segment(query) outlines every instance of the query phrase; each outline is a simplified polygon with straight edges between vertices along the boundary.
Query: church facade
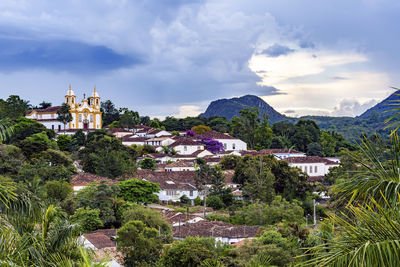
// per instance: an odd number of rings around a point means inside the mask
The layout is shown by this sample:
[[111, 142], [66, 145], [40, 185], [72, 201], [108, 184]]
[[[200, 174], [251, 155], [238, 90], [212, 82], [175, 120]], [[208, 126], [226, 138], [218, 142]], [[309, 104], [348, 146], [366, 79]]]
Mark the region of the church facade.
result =
[[[75, 94], [70, 85], [65, 96], [65, 101], [70, 107], [70, 112], [72, 116], [72, 120], [68, 123], [67, 123], [65, 128], [67, 132], [74, 132], [77, 130], [81, 129], [85, 131], [97, 130], [102, 128], [102, 114], [100, 110], [100, 97], [95, 87], [93, 92], [89, 98], [84, 97], [79, 104]], [[28, 111], [26, 115], [27, 118], [33, 119], [45, 125], [47, 129], [52, 129], [58, 132], [60, 131], [64, 131], [64, 124], [57, 120], [57, 112], [61, 105], [44, 109], [36, 109]]]

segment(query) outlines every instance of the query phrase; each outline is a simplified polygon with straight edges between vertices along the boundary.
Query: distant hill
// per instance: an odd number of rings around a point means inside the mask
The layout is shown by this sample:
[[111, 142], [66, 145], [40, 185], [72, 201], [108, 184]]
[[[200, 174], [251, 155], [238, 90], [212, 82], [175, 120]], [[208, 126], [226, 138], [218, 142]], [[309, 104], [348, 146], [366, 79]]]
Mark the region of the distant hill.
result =
[[[375, 116], [377, 115], [373, 113], [377, 113], [380, 117], [384, 117], [385, 119], [390, 118], [394, 113], [395, 115], [395, 111], [388, 111], [394, 108], [396, 108], [396, 107], [392, 105], [397, 101], [400, 101], [400, 96], [398, 92], [396, 92], [390, 95], [390, 96], [366, 111], [357, 118], [359, 118], [364, 119], [372, 117], [370, 116]], [[400, 102], [397, 102], [398, 105]]]
[[225, 117], [229, 120], [235, 116], [239, 116], [239, 111], [243, 109], [248, 108], [257, 107], [260, 112], [260, 118], [264, 114], [269, 115], [270, 122], [272, 123], [285, 120], [294, 120], [281, 114], [275, 110], [268, 104], [258, 96], [250, 95], [246, 95], [238, 98], [225, 99], [221, 99], [214, 101], [212, 101], [204, 113], [198, 115], [202, 117], [207, 117], [220, 116]]

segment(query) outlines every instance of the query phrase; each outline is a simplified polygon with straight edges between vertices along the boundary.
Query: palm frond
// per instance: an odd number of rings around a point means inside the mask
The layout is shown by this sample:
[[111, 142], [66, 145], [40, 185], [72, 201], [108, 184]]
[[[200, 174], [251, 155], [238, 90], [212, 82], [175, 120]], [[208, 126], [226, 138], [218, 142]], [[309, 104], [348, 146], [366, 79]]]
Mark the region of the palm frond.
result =
[[9, 137], [13, 130], [12, 126], [10, 126], [9, 121], [6, 119], [1, 119], [0, 122], [0, 143], [1, 143], [8, 137]]
[[372, 197], [381, 204], [385, 204], [384, 198], [392, 205], [398, 205], [397, 193], [400, 193], [400, 140], [398, 134], [391, 135], [390, 158], [386, 163], [383, 159], [383, 153], [381, 149], [378, 150], [372, 142], [364, 138], [359, 148], [361, 152], [361, 156], [354, 156], [354, 158], [361, 166], [360, 171], [356, 172], [352, 178], [346, 179], [332, 187], [332, 192], [336, 194], [340, 198], [347, 200], [350, 199], [350, 204], [354, 201], [364, 201]]
[[[348, 210], [349, 214], [331, 215], [330, 218], [339, 231], [335, 238], [328, 240], [324, 240], [323, 245], [318, 246], [311, 248], [307, 254], [314, 257], [301, 266], [397, 266], [400, 259], [400, 215], [398, 207], [391, 207], [388, 201], [386, 206], [382, 206], [375, 199], [370, 199], [368, 204], [361, 206], [348, 206]], [[385, 200], [384, 196], [381, 197]]]

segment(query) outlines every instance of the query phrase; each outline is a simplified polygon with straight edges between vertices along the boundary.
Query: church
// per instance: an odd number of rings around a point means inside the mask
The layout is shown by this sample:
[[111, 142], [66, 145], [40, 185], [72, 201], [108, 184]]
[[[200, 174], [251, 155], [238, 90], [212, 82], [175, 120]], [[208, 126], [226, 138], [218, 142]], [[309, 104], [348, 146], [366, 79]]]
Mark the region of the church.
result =
[[[80, 104], [77, 100], [76, 96], [70, 85], [65, 96], [65, 101], [70, 107], [70, 112], [72, 116], [72, 120], [65, 127], [67, 133], [73, 133], [78, 130], [81, 129], [85, 131], [93, 131], [102, 128], [102, 114], [100, 110], [100, 97], [95, 87], [91, 96], [87, 98], [84, 96]], [[49, 107], [45, 109], [35, 109], [27, 112], [26, 117], [27, 118], [33, 119], [46, 126], [46, 128], [54, 130], [57, 132], [64, 132], [64, 123], [57, 121], [57, 112], [62, 106], [55, 106], [53, 107]]]

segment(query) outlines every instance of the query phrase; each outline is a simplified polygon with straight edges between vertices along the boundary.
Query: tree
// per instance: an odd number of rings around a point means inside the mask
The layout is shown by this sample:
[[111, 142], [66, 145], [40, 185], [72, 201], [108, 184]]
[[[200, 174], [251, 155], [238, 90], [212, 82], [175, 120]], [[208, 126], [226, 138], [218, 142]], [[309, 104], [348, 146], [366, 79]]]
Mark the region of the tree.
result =
[[315, 142], [313, 143], [309, 143], [307, 146], [307, 156], [323, 156], [322, 148], [320, 144]]
[[46, 128], [43, 124], [39, 123], [34, 120], [26, 118], [20, 118], [15, 121], [15, 123], [13, 126], [13, 132], [11, 136], [10, 137], [10, 143], [16, 143], [19, 141], [21, 141], [30, 136], [37, 133], [46, 132]]
[[71, 113], [70, 112], [70, 107], [67, 103], [63, 103], [61, 107], [57, 111], [57, 120], [64, 124], [64, 134], [66, 130], [66, 124], [72, 121], [73, 118]]
[[103, 226], [103, 224], [99, 217], [100, 215], [100, 210], [98, 209], [91, 209], [88, 207], [84, 208], [78, 208], [72, 216], [70, 216], [70, 219], [72, 223], [78, 223], [80, 226], [80, 231], [85, 232], [83, 233], [91, 232], [98, 229]]
[[322, 131], [321, 132], [320, 139], [321, 141], [322, 153], [324, 157], [334, 156], [336, 151], [337, 141], [335, 137], [330, 132]]
[[88, 186], [78, 192], [75, 198], [77, 203], [77, 208], [82, 207], [88, 207], [92, 209], [100, 209], [100, 217], [105, 227], [110, 227], [117, 222], [116, 216], [116, 212], [117, 208], [115, 200], [119, 192], [119, 187], [113, 184], [109, 185], [102, 182], [99, 186], [94, 185]]
[[162, 243], [158, 237], [158, 230], [154, 228], [148, 227], [141, 221], [136, 220], [125, 223], [117, 232], [117, 245], [118, 249], [123, 253], [124, 257], [124, 263], [128, 266], [137, 266], [141, 264], [151, 264], [157, 261], [160, 255], [162, 247]]
[[139, 165], [141, 169], [145, 169], [154, 170], [156, 166], [156, 163], [154, 159], [150, 158], [144, 158], [144, 159], [140, 161]]
[[115, 121], [119, 121], [120, 117], [119, 111], [115, 108], [115, 105], [109, 100], [104, 101], [106, 102], [101, 102], [102, 121], [104, 126], [108, 125]]
[[9, 119], [14, 120], [25, 116], [26, 112], [30, 107], [29, 101], [26, 101], [20, 98], [19, 96], [15, 95], [11, 95], [6, 99], [8, 100], [4, 100], [0, 99], [0, 119], [8, 118]]
[[311, 143], [319, 143], [320, 130], [319, 127], [314, 121], [310, 120], [299, 120], [295, 125], [295, 132], [290, 139], [292, 144], [295, 145], [296, 148], [301, 151], [307, 151], [307, 146]]
[[240, 117], [233, 117], [231, 121], [231, 126], [232, 130], [231, 134], [245, 141], [248, 145], [250, 149], [258, 148], [256, 149], [269, 148], [272, 138], [273, 137], [272, 130], [269, 126], [268, 116], [264, 114], [262, 122], [259, 116], [259, 111], [257, 107], [253, 107], [252, 109], [246, 108], [240, 111]]
[[138, 112], [133, 111], [129, 110], [126, 108], [122, 108], [118, 111], [121, 113], [119, 123], [120, 121], [120, 126], [124, 128], [133, 128], [140, 122], [140, 118]]
[[118, 187], [120, 188], [119, 196], [126, 201], [130, 201], [135, 203], [139, 203], [148, 204], [158, 201], [158, 196], [154, 193], [159, 193], [160, 189], [159, 185], [148, 181], [136, 179], [133, 179], [124, 181], [118, 183]]
[[52, 200], [54, 200], [60, 202], [64, 200], [73, 193], [72, 187], [71, 186], [68, 182], [62, 181], [47, 181], [44, 186], [46, 191], [47, 197]]
[[180, 266], [184, 267], [188, 267], [201, 266], [202, 262], [208, 259], [215, 259], [218, 257], [218, 253], [221, 249], [221, 245], [216, 242], [214, 238], [208, 238], [192, 237], [188, 236], [182, 241], [176, 241], [169, 246], [165, 248], [161, 261], [163, 266], [170, 267]]
[[235, 169], [237, 165], [239, 160], [240, 160], [240, 156], [234, 155], [227, 155], [223, 157], [219, 164], [222, 168], [222, 169], [227, 170], [231, 170]]
[[163, 217], [159, 211], [144, 207], [139, 205], [136, 205], [131, 208], [124, 211], [122, 216], [123, 218], [123, 223], [126, 223], [130, 221], [139, 220], [143, 222], [146, 226], [152, 228], [159, 229], [160, 233], [160, 237], [163, 243], [169, 243], [172, 239], [172, 232], [171, 225], [165, 221]]
[[64, 134], [65, 135], [58, 135], [57, 138], [57, 144], [60, 150], [65, 151], [70, 151], [72, 144], [72, 137]]
[[18, 147], [20, 147], [22, 151], [27, 158], [30, 158], [34, 155], [36, 155], [41, 152], [51, 148], [53, 149], [57, 149], [57, 143], [54, 141], [49, 139], [46, 133], [47, 132], [41, 132], [28, 137], [18, 143]]
[[88, 135], [87, 141], [84, 149], [80, 150], [78, 155], [84, 171], [111, 178], [115, 178], [127, 173], [133, 173], [136, 169], [136, 163], [128, 148], [122, 145], [121, 141], [114, 137], [98, 131], [97, 135]]
[[221, 198], [216, 195], [211, 195], [207, 197], [207, 206], [213, 208], [214, 210], [218, 210], [224, 208], [225, 206]]
[[20, 148], [17, 147], [13, 145], [1, 145], [0, 143], [0, 175], [5, 174], [12, 174], [14, 175], [18, 173], [25, 159], [25, 158]]
[[200, 135], [206, 132], [211, 131], [211, 128], [208, 126], [202, 125], [198, 125], [191, 128], [191, 130], [197, 134]]
[[52, 106], [52, 103], [44, 101], [43, 101], [39, 104], [39, 108], [41, 109], [45, 109], [48, 108]]

